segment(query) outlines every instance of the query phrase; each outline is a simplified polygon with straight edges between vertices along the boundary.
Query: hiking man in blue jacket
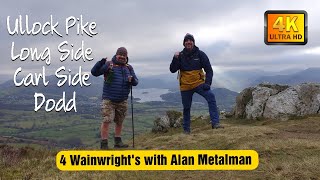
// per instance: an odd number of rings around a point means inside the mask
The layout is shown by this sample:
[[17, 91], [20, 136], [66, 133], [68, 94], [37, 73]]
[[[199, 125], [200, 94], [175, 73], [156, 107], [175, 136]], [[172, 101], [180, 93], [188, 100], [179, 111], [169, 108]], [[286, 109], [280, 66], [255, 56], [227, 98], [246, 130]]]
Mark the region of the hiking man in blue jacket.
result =
[[108, 61], [104, 58], [96, 63], [92, 69], [91, 72], [93, 76], [97, 76], [104, 75], [104, 82], [102, 98], [102, 113], [103, 121], [101, 125], [101, 149], [108, 149], [109, 124], [113, 121], [115, 122], [115, 127], [114, 148], [126, 148], [129, 146], [123, 143], [121, 139], [122, 126], [126, 115], [128, 106], [127, 101], [130, 90], [130, 86], [136, 86], [138, 83], [138, 79], [136, 76], [132, 66], [128, 64], [128, 53], [125, 47], [121, 47], [117, 49], [116, 55], [114, 55], [111, 61]]
[[[224, 128], [219, 124], [219, 114], [216, 103], [215, 96], [210, 89], [212, 82], [213, 71], [209, 60], [206, 54], [202, 51], [195, 45], [195, 41], [193, 35], [187, 33], [184, 38], [183, 42], [184, 48], [181, 52], [175, 52], [174, 56], [170, 65], [170, 72], [174, 73], [180, 70], [180, 76], [179, 81], [183, 107], [183, 128], [185, 134], [190, 134], [190, 112], [192, 101], [193, 94], [196, 92], [205, 98], [208, 103], [212, 129]], [[203, 69], [205, 72], [204, 74]]]

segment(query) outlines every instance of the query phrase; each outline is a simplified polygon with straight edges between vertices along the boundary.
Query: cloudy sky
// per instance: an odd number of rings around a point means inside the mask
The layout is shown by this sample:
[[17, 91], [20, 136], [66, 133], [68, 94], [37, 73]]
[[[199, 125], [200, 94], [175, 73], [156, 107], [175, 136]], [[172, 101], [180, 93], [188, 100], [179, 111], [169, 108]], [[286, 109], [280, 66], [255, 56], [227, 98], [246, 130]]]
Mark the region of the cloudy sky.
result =
[[[262, 0], [258, 1], [250, 0], [237, 1], [233, 0], [220, 1], [216, 0], [200, 0], [196, 1], [184, 0], [166, 0], [152, 1], [148, 0], [98, 1], [63, 1], [59, 0], [53, 1], [19, 1], [14, 0], [1, 3], [0, 12], [0, 45], [1, 79], [12, 79], [14, 73], [18, 67], [22, 67], [22, 73], [36, 72], [40, 73], [43, 65], [46, 69], [48, 74], [53, 74], [56, 69], [63, 65], [75, 74], [80, 65], [85, 71], [89, 71], [94, 64], [103, 57], [111, 58], [118, 47], [123, 46], [127, 47], [129, 54], [130, 62], [139, 76], [148, 76], [169, 73], [168, 67], [175, 51], [181, 51], [183, 38], [186, 33], [190, 33], [194, 35], [197, 46], [208, 55], [216, 73], [222, 73], [229, 70], [261, 69], [267, 71], [280, 71], [285, 69], [296, 68], [320, 67], [320, 10], [320, 0]], [[267, 46], [264, 42], [264, 12], [268, 10], [305, 10], [308, 14], [308, 43], [304, 46]], [[10, 15], [10, 29], [14, 28], [14, 20], [22, 14], [22, 21], [25, 26], [25, 15], [29, 16], [29, 27], [34, 22], [50, 22], [50, 14], [53, 18], [53, 23], [59, 22], [57, 29], [63, 36], [39, 34], [35, 36], [19, 35], [9, 35], [7, 28], [7, 19]], [[61, 63], [59, 59], [62, 54], [58, 52], [57, 47], [62, 41], [68, 41], [69, 45], [64, 48], [72, 49], [71, 44], [75, 45], [73, 49], [77, 50], [84, 40], [84, 48], [92, 48], [93, 52], [91, 56], [94, 60], [85, 62], [82, 60], [76, 61], [67, 60]], [[11, 61], [11, 42], [15, 42], [14, 54], [19, 54], [21, 48], [38, 48], [39, 53], [46, 47], [50, 47], [51, 63], [48, 67], [44, 61], [19, 60]], [[65, 19], [71, 16], [79, 18], [82, 14], [84, 23], [96, 22], [97, 27], [94, 31], [99, 33], [91, 38], [86, 35], [76, 35], [76, 25], [70, 29], [69, 36], [65, 35]]]

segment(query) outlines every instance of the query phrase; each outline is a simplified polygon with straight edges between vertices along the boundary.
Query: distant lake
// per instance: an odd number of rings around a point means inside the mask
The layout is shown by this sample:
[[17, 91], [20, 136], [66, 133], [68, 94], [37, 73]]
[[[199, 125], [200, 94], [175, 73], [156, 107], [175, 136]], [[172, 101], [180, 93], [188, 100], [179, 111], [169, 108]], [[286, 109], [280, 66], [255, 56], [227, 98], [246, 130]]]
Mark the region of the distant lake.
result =
[[169, 89], [164, 89], [152, 88], [149, 88], [145, 89], [133, 89], [133, 97], [135, 98], [137, 98], [141, 99], [137, 102], [141, 102], [158, 101], [163, 101], [163, 100], [160, 96], [160, 95], [165, 94], [170, 92]]

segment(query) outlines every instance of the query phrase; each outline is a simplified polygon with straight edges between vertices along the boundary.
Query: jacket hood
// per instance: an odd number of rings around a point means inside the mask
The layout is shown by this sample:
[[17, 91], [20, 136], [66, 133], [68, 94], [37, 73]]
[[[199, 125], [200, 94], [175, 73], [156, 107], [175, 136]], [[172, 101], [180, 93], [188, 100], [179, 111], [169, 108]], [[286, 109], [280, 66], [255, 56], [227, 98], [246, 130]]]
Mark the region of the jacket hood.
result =
[[191, 51], [190, 51], [185, 48], [184, 48], [182, 52], [187, 56], [193, 55], [193, 54], [198, 52], [199, 50], [200, 49], [196, 46], [195, 45]]

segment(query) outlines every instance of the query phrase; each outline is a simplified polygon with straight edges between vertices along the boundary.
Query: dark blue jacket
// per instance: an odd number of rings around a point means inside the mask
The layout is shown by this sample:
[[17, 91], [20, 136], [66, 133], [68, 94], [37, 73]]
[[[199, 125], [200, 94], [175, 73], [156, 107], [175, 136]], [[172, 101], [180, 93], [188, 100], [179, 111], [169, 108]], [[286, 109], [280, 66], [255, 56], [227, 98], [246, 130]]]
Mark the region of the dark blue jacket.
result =
[[103, 75], [106, 73], [110, 74], [110, 70], [114, 71], [113, 72], [112, 79], [110, 83], [106, 82], [104, 82], [102, 98], [104, 99], [108, 99], [114, 102], [120, 102], [128, 99], [128, 96], [130, 92], [130, 84], [128, 81], [128, 76], [133, 76], [131, 84], [135, 87], [138, 83], [138, 79], [136, 76], [132, 66], [128, 64], [124, 65], [121, 64], [117, 62], [115, 55], [112, 59], [112, 64], [113, 64], [112, 70], [111, 68], [110, 62], [108, 63], [107, 64], [105, 59], [103, 59], [97, 62], [92, 69], [91, 72], [92, 75], [97, 77], [98, 76]]
[[174, 73], [179, 70], [182, 72], [195, 71], [204, 69], [205, 73], [206, 73], [205, 78], [205, 83], [211, 86], [212, 82], [213, 72], [209, 59], [206, 54], [202, 51], [196, 46], [194, 46], [193, 50], [190, 52], [185, 49], [181, 51], [178, 58], [173, 57], [173, 59], [170, 65], [170, 70], [173, 74]]

